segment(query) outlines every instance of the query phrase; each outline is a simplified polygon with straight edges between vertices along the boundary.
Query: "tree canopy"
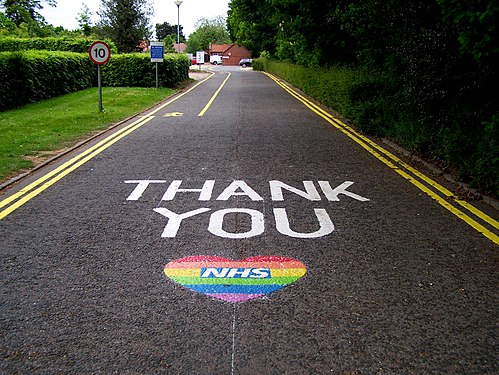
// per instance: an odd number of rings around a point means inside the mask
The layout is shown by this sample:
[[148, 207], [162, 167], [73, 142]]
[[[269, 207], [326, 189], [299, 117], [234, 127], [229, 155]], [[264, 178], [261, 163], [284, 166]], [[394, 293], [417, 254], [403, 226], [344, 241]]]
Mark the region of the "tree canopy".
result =
[[221, 16], [210, 19], [208, 18], [200, 18], [195, 25], [196, 29], [188, 38], [186, 52], [191, 53], [201, 50], [207, 50], [210, 43], [221, 44], [231, 43], [231, 39], [226, 26], [226, 19]]
[[[175, 42], [176, 42], [177, 38], [177, 25], [171, 25], [167, 22], [165, 22], [161, 24], [156, 24], [156, 37], [158, 41], [162, 41], [166, 39], [168, 37]], [[183, 33], [183, 27], [181, 24], [179, 27], [179, 38], [180, 42], [184, 42], [187, 40], [186, 39]]]
[[4, 35], [30, 37], [39, 37], [52, 36], [60, 30], [47, 24], [44, 18], [39, 12], [45, 5], [52, 6], [57, 6], [57, 0], [0, 0], [0, 8], [4, 11], [0, 13], [0, 35]]
[[461, 54], [470, 56], [484, 67], [496, 66], [499, 52], [499, 4], [493, 0], [387, 0], [380, 2], [376, 0], [326, 0], [231, 0], [229, 4], [228, 27], [231, 37], [258, 54], [265, 51], [282, 60], [318, 65], [341, 62], [368, 61], [383, 64], [385, 60], [396, 56], [401, 58], [409, 53], [432, 53], [437, 54], [454, 53], [457, 45]]
[[[252, 51], [257, 56], [262, 53], [276, 60], [286, 61], [312, 68], [321, 67], [342, 67], [364, 72], [374, 83], [353, 87], [359, 83], [352, 82], [351, 102], [361, 102], [371, 110], [365, 112], [365, 124], [377, 123], [378, 134], [383, 133], [384, 124], [376, 122], [382, 117], [376, 110], [387, 112], [385, 107], [374, 107], [381, 102], [394, 103], [388, 108], [396, 113], [403, 113], [415, 134], [426, 141], [418, 143], [418, 151], [424, 154], [435, 151], [434, 143], [443, 145], [432, 158], [443, 156], [449, 160], [461, 160], [462, 165], [475, 163], [472, 169], [476, 175], [495, 175], [488, 170], [496, 169], [499, 161], [497, 144], [499, 129], [499, 95], [496, 88], [499, 82], [499, 3], [495, 0], [296, 0], [231, 0], [229, 4], [228, 27], [232, 38]], [[474, 163], [470, 155], [480, 161]]]
[[101, 0], [101, 6], [98, 13], [100, 17], [98, 24], [100, 36], [109, 38], [113, 40], [117, 46], [119, 51], [124, 53], [135, 51], [140, 41], [149, 39], [152, 33], [150, 32], [149, 18], [152, 13], [151, 5], [148, 0]]
[[46, 3], [47, 5], [55, 7], [57, 4], [57, 0], [4, 0], [0, 3], [5, 11], [5, 15], [19, 27], [22, 23], [28, 23], [32, 21], [43, 23], [45, 22], [44, 17], [37, 11], [43, 9], [43, 3]]

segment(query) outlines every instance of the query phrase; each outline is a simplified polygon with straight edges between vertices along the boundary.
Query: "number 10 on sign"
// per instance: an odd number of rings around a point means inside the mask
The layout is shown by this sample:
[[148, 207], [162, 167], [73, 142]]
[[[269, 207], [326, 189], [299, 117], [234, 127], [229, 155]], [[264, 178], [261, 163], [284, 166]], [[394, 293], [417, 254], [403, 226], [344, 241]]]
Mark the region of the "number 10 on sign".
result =
[[100, 41], [96, 41], [90, 46], [89, 51], [89, 56], [92, 62], [96, 63], [98, 70], [98, 82], [99, 104], [99, 109], [101, 112], [103, 111], [102, 100], [101, 73], [100, 70], [100, 66], [105, 64], [109, 61], [111, 54], [110, 47], [104, 42]]

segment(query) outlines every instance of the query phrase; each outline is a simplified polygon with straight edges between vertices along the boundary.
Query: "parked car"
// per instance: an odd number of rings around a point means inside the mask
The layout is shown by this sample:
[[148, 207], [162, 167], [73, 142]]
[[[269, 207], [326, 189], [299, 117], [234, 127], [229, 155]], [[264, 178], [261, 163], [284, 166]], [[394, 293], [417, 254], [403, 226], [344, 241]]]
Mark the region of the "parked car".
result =
[[189, 53], [185, 54], [187, 55], [191, 62], [191, 65], [196, 65], [196, 56], [192, 55], [194, 54]]
[[245, 58], [240, 60], [239, 65], [244, 68], [249, 67], [253, 66], [252, 65], [252, 59], [249, 59]]

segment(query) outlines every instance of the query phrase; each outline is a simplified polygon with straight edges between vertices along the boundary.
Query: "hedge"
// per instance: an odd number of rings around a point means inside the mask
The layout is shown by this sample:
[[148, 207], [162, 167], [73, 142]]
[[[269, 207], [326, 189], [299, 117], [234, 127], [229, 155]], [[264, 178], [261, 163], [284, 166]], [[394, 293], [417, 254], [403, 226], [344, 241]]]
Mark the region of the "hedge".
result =
[[[123, 54], [113, 55], [109, 62], [103, 66], [102, 73], [102, 80], [104, 86], [125, 87], [155, 87], [156, 83], [156, 64], [150, 62], [150, 54], [133, 53], [131, 54]], [[188, 79], [188, 74], [190, 65], [190, 61], [186, 55], [175, 55], [171, 54], [165, 56], [163, 63], [158, 63], [159, 86], [172, 87], [184, 80]]]
[[459, 179], [481, 189], [494, 196], [499, 196], [499, 113], [484, 119], [477, 118], [475, 113], [465, 114], [458, 106], [444, 108], [429, 122], [424, 120], [419, 111], [411, 106], [402, 89], [393, 78], [383, 76], [378, 73], [357, 67], [343, 66], [332, 67], [328, 69], [320, 68], [310, 68], [263, 58], [253, 60], [253, 69], [270, 72], [289, 82], [325, 105], [337, 111], [347, 118], [361, 131], [367, 134], [389, 138], [404, 147], [453, 171]]
[[[70, 52], [87, 53], [91, 44], [95, 41], [94, 39], [76, 38], [23, 38], [5, 37], [0, 39], [0, 52], [10, 52], [32, 50], [61, 51]], [[117, 48], [113, 41], [108, 40], [104, 40], [110, 47], [112, 53], [117, 53]]]
[[[4, 77], [0, 88], [0, 112], [30, 103], [76, 91], [97, 85], [97, 78], [96, 67], [90, 60], [87, 53], [35, 51], [24, 51], [20, 52], [0, 52], [0, 76]], [[151, 64], [149, 54], [118, 54], [112, 56], [108, 64], [104, 65], [102, 71], [102, 82], [104, 86], [141, 87], [155, 87], [155, 64]], [[190, 60], [184, 55], [166, 55], [164, 63], [159, 63], [159, 81], [161, 86], [171, 87], [188, 78]]]
[[26, 51], [22, 52], [0, 52], [0, 73], [5, 80], [0, 87], [0, 110], [4, 110], [83, 89], [93, 86], [93, 65], [86, 54], [79, 54], [68, 52]]

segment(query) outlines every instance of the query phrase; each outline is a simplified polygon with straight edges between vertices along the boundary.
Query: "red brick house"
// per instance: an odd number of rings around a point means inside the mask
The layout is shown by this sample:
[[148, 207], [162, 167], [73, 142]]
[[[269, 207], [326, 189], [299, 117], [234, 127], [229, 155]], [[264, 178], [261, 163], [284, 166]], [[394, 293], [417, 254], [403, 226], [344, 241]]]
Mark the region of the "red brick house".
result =
[[210, 56], [217, 55], [222, 56], [223, 65], [239, 65], [239, 61], [243, 58], [251, 58], [251, 53], [244, 47], [234, 43], [232, 44], [210, 44], [208, 48], [208, 53]]

